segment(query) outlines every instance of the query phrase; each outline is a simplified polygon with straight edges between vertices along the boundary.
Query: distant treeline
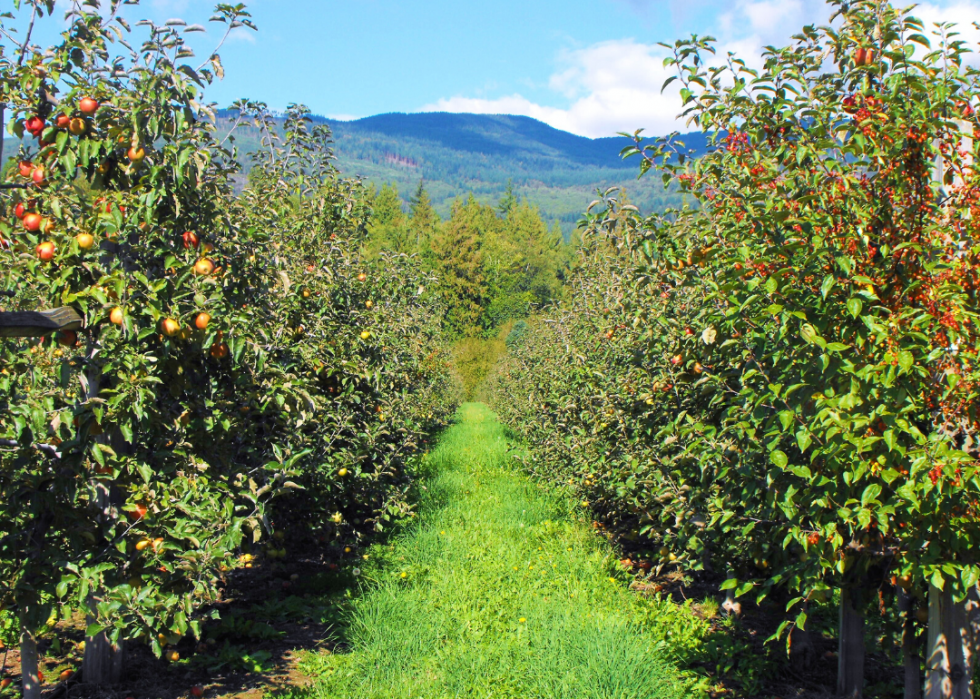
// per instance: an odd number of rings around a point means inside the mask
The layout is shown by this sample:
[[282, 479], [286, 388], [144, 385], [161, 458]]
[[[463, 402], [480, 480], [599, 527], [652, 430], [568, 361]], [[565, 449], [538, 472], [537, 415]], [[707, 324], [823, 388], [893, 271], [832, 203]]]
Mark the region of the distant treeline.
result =
[[384, 250], [416, 255], [439, 278], [440, 291], [446, 302], [445, 330], [458, 337], [491, 335], [505, 321], [526, 317], [532, 309], [554, 302], [562, 292], [563, 281], [572, 261], [578, 237], [573, 234], [567, 243], [558, 224], [549, 227], [536, 208], [526, 200], [518, 200], [510, 186], [496, 208], [479, 202], [472, 196], [454, 201], [449, 219], [443, 221], [434, 209], [425, 187], [420, 185], [406, 205], [395, 186], [386, 184], [379, 189], [370, 190], [374, 213], [365, 252], [371, 257]]

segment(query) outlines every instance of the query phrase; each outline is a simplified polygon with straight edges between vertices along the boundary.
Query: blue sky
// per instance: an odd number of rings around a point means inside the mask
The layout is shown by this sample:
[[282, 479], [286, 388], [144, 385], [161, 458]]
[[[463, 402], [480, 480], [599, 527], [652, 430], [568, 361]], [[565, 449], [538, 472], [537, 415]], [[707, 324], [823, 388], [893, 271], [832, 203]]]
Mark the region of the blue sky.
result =
[[[783, 43], [804, 24], [827, 17], [825, 3], [814, 0], [469, 0], [245, 0], [259, 31], [239, 30], [220, 51], [227, 77], [208, 92], [208, 98], [224, 106], [240, 96], [261, 100], [280, 110], [291, 102], [305, 102], [314, 112], [347, 119], [394, 111], [412, 112], [437, 110], [527, 114], [574, 133], [595, 137], [642, 128], [657, 134], [675, 128], [679, 102], [675, 92], [659, 93], [667, 74], [662, 65], [664, 52], [655, 44], [695, 33], [716, 35], [722, 46], [750, 59], [767, 43]], [[142, 0], [140, 6], [126, 11], [129, 18], [162, 21], [175, 16], [207, 25], [213, 0]], [[971, 21], [980, 18], [980, 0], [939, 1], [921, 6], [924, 17]], [[195, 35], [202, 61], [212, 48], [219, 30], [213, 24], [207, 36]]]

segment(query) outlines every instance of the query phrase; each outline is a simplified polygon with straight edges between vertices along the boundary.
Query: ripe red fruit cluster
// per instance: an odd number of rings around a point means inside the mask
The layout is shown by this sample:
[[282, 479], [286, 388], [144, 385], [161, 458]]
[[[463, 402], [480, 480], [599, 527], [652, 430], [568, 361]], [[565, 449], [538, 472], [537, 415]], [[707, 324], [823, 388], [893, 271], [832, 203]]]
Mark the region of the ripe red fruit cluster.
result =
[[855, 65], [861, 67], [866, 67], [874, 64], [876, 56], [876, 51], [872, 48], [859, 47], [854, 53], [854, 57]]

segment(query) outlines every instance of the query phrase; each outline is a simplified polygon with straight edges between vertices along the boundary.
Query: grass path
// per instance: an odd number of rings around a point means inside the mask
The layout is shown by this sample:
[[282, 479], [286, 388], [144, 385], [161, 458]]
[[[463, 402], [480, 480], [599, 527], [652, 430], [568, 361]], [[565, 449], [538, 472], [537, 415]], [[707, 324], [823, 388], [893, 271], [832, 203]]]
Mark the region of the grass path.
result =
[[548, 495], [510, 467], [504, 430], [486, 406], [468, 403], [460, 411], [460, 422], [448, 431], [426, 461], [425, 491], [418, 520], [390, 544], [373, 548], [361, 574], [364, 585], [361, 596], [354, 602], [345, 634], [350, 653], [308, 655], [302, 669], [316, 680], [309, 689], [294, 692], [295, 696], [337, 699], [440, 699], [448, 697], [582, 699], [637, 699], [698, 696], [700, 692], [670, 662], [673, 650], [696, 621], [688, 612], [669, 603], [641, 599], [627, 590], [625, 578], [617, 577], [614, 555], [561, 498]]

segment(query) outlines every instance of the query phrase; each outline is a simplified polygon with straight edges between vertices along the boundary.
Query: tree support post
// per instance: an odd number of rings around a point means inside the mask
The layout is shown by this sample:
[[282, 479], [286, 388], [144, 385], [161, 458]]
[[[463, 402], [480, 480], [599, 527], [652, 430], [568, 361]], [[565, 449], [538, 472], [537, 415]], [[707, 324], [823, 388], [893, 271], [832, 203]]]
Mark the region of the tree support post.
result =
[[904, 674], [904, 699], [922, 699], [922, 679], [920, 667], [921, 663], [916, 636], [916, 623], [913, 596], [907, 592], [900, 589], [898, 593], [898, 604], [901, 617], [903, 621], [902, 642], [902, 651]]
[[[118, 683], [122, 675], [124, 653], [122, 642], [113, 645], [105, 630], [93, 636], [86, 636], [85, 649], [82, 666], [82, 674], [86, 683], [98, 685], [110, 685]], [[99, 345], [93, 337], [90, 341], [87, 359], [85, 396], [86, 402], [98, 396], [101, 382], [101, 368], [97, 362]], [[113, 517], [110, 490], [103, 482], [98, 480], [93, 483], [96, 504], [102, 520], [106, 522]], [[86, 620], [89, 625], [95, 623], [96, 619], [90, 614]], [[95, 593], [89, 599], [89, 605], [96, 605]], [[105, 435], [100, 435], [96, 440], [105, 442]]]
[[22, 690], [24, 699], [41, 699], [41, 688], [39, 674], [39, 662], [37, 640], [33, 632], [29, 630], [26, 620], [28, 610], [24, 609], [21, 614], [21, 628], [20, 641]]
[[952, 585], [948, 580], [943, 590], [930, 584], [929, 595], [929, 621], [927, 655], [927, 670], [924, 699], [972, 699], [972, 677], [978, 622], [978, 594], [975, 587], [964, 601], [956, 602], [953, 597]]
[[842, 587], [841, 592], [839, 627], [839, 644], [837, 694], [848, 699], [861, 699], [863, 691], [865, 650], [864, 637], [864, 614], [860, 611], [857, 591], [850, 587]]

